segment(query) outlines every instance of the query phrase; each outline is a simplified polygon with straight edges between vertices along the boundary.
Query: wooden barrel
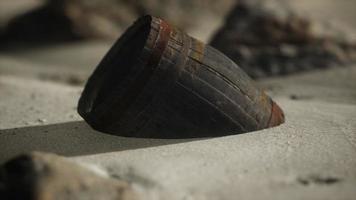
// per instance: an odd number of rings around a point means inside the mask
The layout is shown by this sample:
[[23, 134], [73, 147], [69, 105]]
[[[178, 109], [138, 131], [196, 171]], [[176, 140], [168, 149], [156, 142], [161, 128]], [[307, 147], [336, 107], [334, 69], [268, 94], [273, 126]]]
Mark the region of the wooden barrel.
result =
[[103, 132], [121, 136], [155, 138], [179, 138], [208, 137], [242, 133], [279, 125], [284, 121], [283, 112], [265, 93], [257, 88], [254, 83], [237, 65], [224, 55], [215, 49], [191, 37], [160, 19], [150, 16], [144, 16], [136, 21], [118, 40], [103, 59], [89, 79], [79, 101], [78, 110], [79, 114], [95, 129]]

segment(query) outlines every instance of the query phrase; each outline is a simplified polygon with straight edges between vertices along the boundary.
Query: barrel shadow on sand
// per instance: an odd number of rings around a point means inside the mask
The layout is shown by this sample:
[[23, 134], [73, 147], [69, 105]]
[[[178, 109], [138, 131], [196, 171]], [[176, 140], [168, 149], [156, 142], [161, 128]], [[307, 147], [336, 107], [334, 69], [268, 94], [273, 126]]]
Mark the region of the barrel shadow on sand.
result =
[[129, 138], [105, 134], [94, 130], [83, 121], [77, 121], [58, 124], [28, 127], [0, 130], [0, 164], [15, 156], [22, 153], [32, 151], [39, 151], [50, 152], [66, 156], [72, 156], [96, 154], [100, 153], [121, 151], [152, 147], [201, 140], [201, 138], [189, 139], [157, 139], [135, 138]]

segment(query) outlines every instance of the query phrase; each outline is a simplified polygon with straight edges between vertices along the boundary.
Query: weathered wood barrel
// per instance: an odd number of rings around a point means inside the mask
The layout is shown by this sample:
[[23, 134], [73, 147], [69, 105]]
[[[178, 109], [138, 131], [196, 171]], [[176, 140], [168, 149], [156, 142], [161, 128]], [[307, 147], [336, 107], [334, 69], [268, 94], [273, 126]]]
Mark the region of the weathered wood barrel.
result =
[[215, 49], [189, 36], [185, 33], [173, 27], [163, 20], [150, 16], [144, 16], [136, 21], [119, 39], [108, 52], [89, 79], [79, 101], [78, 112], [94, 129], [111, 134], [132, 137], [159, 138], [179, 138], [210, 137], [242, 133], [279, 125], [285, 120], [282, 110], [261, 90], [256, 87], [254, 83], [237, 65], [224, 55]]

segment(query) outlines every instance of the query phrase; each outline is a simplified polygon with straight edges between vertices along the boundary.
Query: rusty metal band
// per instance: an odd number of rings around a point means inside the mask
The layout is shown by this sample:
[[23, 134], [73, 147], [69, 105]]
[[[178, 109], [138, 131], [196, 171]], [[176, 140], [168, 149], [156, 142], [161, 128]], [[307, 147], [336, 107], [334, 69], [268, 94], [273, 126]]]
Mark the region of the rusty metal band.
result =
[[[174, 86], [189, 59], [189, 50], [191, 46], [191, 38], [186, 34], [185, 33], [178, 30], [174, 30], [182, 34], [182, 46], [178, 55], [173, 61], [171, 65], [168, 66], [170, 67], [163, 67], [166, 69], [158, 69], [156, 70], [161, 70], [161, 76], [163, 71], [164, 77], [159, 77], [152, 78], [157, 80], [157, 78], [161, 80], [162, 80], [166, 79], [166, 83], [164, 85], [160, 85], [160, 90], [155, 92], [153, 96], [157, 98], [159, 95], [168, 91]], [[155, 65], [156, 68], [160, 68], [160, 67], [165, 64], [159, 61], [161, 60], [158, 60], [158, 64]], [[172, 59], [172, 57], [168, 52], [168, 59]], [[168, 40], [170, 40], [170, 33], [166, 33], [168, 34]], [[173, 28], [169, 30], [172, 32]], [[166, 22], [162, 21], [164, 23], [167, 25]], [[164, 48], [162, 54], [164, 54], [164, 52]], [[167, 42], [165, 45], [168, 46]], [[161, 57], [163, 56], [165, 55], [161, 55]]]
[[171, 31], [170, 27], [167, 23], [162, 20], [156, 18], [152, 18], [151, 24], [155, 22], [156, 19], [159, 23], [159, 31], [155, 41], [152, 48], [152, 52], [143, 70], [136, 80], [137, 80], [128, 90], [125, 95], [126, 98], [119, 102], [121, 105], [119, 109], [111, 113], [120, 113], [120, 115], [116, 116], [115, 115], [115, 121], [108, 122], [111, 120], [109, 119], [114, 119], [114, 117], [109, 115], [104, 121], [106, 120], [109, 128], [114, 125], [118, 123], [125, 114], [128, 108], [140, 94], [143, 89], [154, 73], [157, 68], [158, 64], [160, 61], [164, 51], [167, 46]]
[[[255, 99], [256, 103], [258, 103], [259, 109], [256, 112], [256, 120], [258, 124], [257, 128], [259, 129], [263, 129], [269, 127], [269, 123], [271, 119], [272, 115], [272, 110], [273, 102], [271, 98], [262, 90], [259, 90], [259, 97]], [[261, 117], [259, 119], [257, 116], [257, 115]]]
[[[160, 61], [164, 51], [167, 46], [170, 36], [171, 30], [170, 26], [165, 21], [158, 19], [159, 21], [159, 27], [160, 29], [156, 40], [154, 44], [154, 46], [152, 50], [152, 53], [147, 63], [148, 67], [149, 67], [153, 70], [157, 68], [158, 64]], [[154, 20], [156, 19], [151, 19]]]
[[[180, 55], [175, 65], [176, 69], [179, 70], [179, 73], [176, 75], [179, 76], [180, 72], [183, 70], [186, 65], [186, 63], [189, 58], [189, 50], [191, 46], [191, 39], [188, 35], [183, 32], [181, 32], [183, 37], [183, 41], [182, 48]], [[177, 76], [176, 79], [178, 78]]]
[[[146, 106], [133, 118], [137, 119], [140, 115], [141, 117], [146, 115], [147, 120], [151, 118], [149, 116], [153, 114], [149, 108], [153, 106], [151, 105], [160, 102], [155, 100], [156, 98], [160, 98], [160, 95], [169, 92], [174, 85], [185, 65], [188, 59], [189, 49], [191, 45], [190, 37], [186, 33], [182, 32], [170, 27], [167, 23], [160, 19], [160, 26], [164, 32], [156, 38], [162, 37], [160, 39], [164, 36], [162, 44], [164, 48], [158, 48], [153, 61], [154, 67], [159, 68], [163, 65], [162, 58], [166, 52], [165, 53], [166, 48], [169, 48], [168, 43], [171, 39], [171, 34], [174, 30], [182, 35], [182, 46], [180, 52], [169, 67], [165, 67], [160, 69], [156, 69], [158, 73], [157, 72], [152, 79], [155, 85], [165, 79], [165, 84], [160, 84], [160, 89], [152, 92], [152, 98], [146, 101]], [[142, 126], [133, 128], [130, 132], [137, 132], [149, 122], [148, 120]], [[168, 53], [168, 56], [172, 55]], [[173, 57], [168, 57], [170, 59]], [[159, 62], [156, 64], [157, 60]]]
[[[182, 46], [180, 52], [176, 58], [174, 60], [171, 65], [164, 70], [163, 69], [165, 76], [166, 82], [165, 84], [160, 86], [160, 90], [155, 92], [154, 96], [157, 98], [160, 94], [165, 93], [171, 89], [173, 87], [180, 76], [181, 73], [184, 69], [188, 60], [189, 60], [189, 50], [191, 46], [191, 39], [188, 35], [183, 32], [179, 31], [182, 35]], [[158, 63], [159, 68], [162, 63]]]
[[284, 122], [284, 116], [283, 112], [279, 106], [273, 101], [271, 100], [272, 101], [271, 110], [271, 115], [268, 123], [268, 127], [273, 127], [278, 125]]

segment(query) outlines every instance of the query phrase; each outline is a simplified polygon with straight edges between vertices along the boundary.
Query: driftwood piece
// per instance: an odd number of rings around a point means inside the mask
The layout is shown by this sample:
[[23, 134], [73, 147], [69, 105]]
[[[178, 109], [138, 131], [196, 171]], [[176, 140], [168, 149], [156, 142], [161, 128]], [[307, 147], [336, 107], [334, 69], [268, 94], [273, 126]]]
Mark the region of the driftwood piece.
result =
[[160, 19], [146, 15], [134, 23], [112, 47], [89, 79], [81, 96], [78, 107], [79, 114], [95, 129], [107, 133], [118, 135], [135, 137], [171, 138], [209, 137], [240, 133], [257, 130], [278, 125], [284, 121], [283, 112], [265, 93], [257, 88], [249, 77], [233, 62], [223, 54], [211, 47], [191, 37]]
[[298, 13], [294, 10], [285, 2], [274, 0], [269, 1], [253, 0], [240, 0], [227, 17], [224, 25], [213, 37], [210, 44], [225, 54], [234, 61], [249, 75], [254, 78], [268, 77], [276, 75], [283, 75], [308, 70], [325, 68], [336, 65], [348, 64], [356, 61], [356, 44], [354, 40], [349, 37], [345, 31], [332, 25], [312, 20]]

